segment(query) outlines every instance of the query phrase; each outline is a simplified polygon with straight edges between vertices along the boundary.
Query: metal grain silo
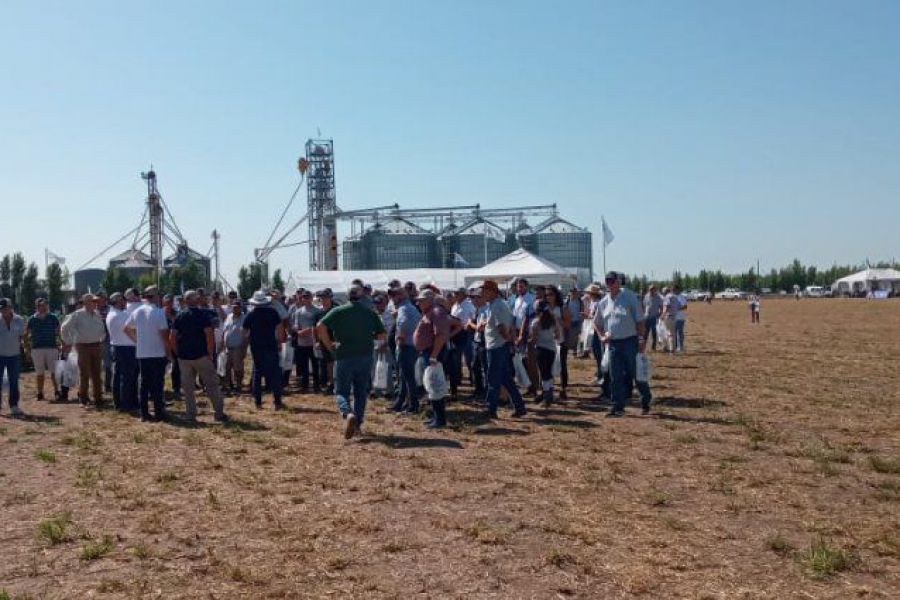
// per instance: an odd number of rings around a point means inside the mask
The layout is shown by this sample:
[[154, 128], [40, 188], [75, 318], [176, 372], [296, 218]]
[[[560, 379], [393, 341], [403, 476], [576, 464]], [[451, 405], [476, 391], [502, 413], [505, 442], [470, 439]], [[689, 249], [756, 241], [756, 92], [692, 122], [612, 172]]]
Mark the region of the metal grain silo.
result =
[[531, 229], [526, 235], [521, 236], [523, 247], [537, 255], [547, 259], [563, 267], [582, 269], [590, 273], [592, 269], [592, 233], [586, 228], [579, 227], [557, 216], [554, 216]]

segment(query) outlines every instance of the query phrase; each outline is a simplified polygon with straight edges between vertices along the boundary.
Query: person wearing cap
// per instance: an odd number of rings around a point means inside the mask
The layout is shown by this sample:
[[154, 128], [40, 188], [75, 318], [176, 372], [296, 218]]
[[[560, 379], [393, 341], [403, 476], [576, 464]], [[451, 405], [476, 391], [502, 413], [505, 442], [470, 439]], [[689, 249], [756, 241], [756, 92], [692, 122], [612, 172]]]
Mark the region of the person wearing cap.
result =
[[320, 393], [320, 371], [318, 361], [315, 355], [315, 328], [322, 315], [322, 310], [312, 304], [313, 294], [308, 290], [302, 290], [299, 294], [299, 301], [290, 311], [290, 325], [293, 336], [295, 349], [294, 362], [301, 392], [309, 392], [310, 377], [311, 375], [314, 393]]
[[129, 288], [125, 290], [124, 295], [126, 302], [126, 309], [129, 314], [141, 306], [141, 301], [140, 296], [135, 288]]
[[422, 315], [409, 299], [405, 287], [396, 287], [394, 291], [394, 301], [397, 311], [395, 327], [395, 338], [397, 349], [397, 357], [399, 376], [399, 384], [394, 404], [391, 409], [396, 412], [405, 411], [409, 413], [417, 413], [419, 409], [419, 389], [416, 381], [415, 370], [417, 356], [414, 339], [414, 334]]
[[103, 402], [102, 361], [103, 343], [106, 336], [106, 326], [96, 309], [96, 301], [94, 296], [86, 293], [82, 298], [82, 307], [67, 317], [61, 327], [61, 335], [66, 345], [65, 349], [66, 353], [73, 345], [77, 352], [79, 370], [80, 376], [79, 399], [82, 405], [86, 407], [88, 403], [89, 382], [93, 392], [93, 398], [96, 406], [101, 406]]
[[227, 422], [228, 418], [224, 411], [224, 402], [221, 392], [213, 358], [215, 352], [214, 327], [215, 321], [210, 312], [199, 307], [199, 295], [196, 291], [190, 290], [183, 295], [186, 307], [177, 314], [169, 333], [169, 346], [176, 351], [181, 371], [184, 376], [184, 394], [186, 409], [186, 418], [188, 422], [196, 422], [195, 384], [198, 375], [214, 408], [214, 419], [219, 422]]
[[[640, 300], [636, 294], [629, 289], [621, 286], [619, 273], [611, 271], [604, 278], [609, 292], [600, 302], [593, 322], [598, 336], [608, 345], [609, 357], [609, 372], [611, 380], [612, 404], [608, 417], [622, 417], [632, 383], [636, 378], [636, 368], [637, 354], [645, 352], [645, 319]], [[651, 395], [648, 384], [644, 382], [636, 382], [641, 396], [642, 412], [647, 415], [650, 409]]]
[[568, 314], [568, 323], [563, 332], [563, 341], [560, 347], [561, 370], [560, 375], [560, 399], [566, 399], [569, 378], [568, 367], [568, 354], [576, 355], [583, 325], [583, 318], [584, 305], [577, 286], [573, 286], [570, 290], [563, 303], [563, 315]]
[[[141, 421], [164, 421], [168, 420], [163, 397], [166, 363], [173, 360], [173, 354], [168, 338], [169, 324], [165, 313], [159, 304], [160, 298], [157, 286], [149, 286], [143, 292], [141, 305], [131, 313], [125, 323], [124, 331], [135, 344], [136, 348], [135, 354], [140, 367], [140, 391], [139, 398]], [[149, 402], [152, 398], [154, 410], [152, 417], [149, 411]]]
[[107, 329], [114, 356], [113, 403], [118, 410], [130, 412], [138, 410], [138, 367], [135, 342], [125, 334], [124, 327], [130, 315], [125, 298], [122, 293], [113, 293], [110, 298], [112, 305], [106, 319]]
[[[451, 324], [448, 312], [439, 302], [435, 292], [431, 289], [423, 289], [418, 299], [422, 316], [413, 335], [416, 350], [419, 356], [429, 365], [433, 366], [442, 365], [447, 362], [447, 352], [446, 345], [451, 336]], [[441, 428], [446, 426], [446, 414], [445, 399], [431, 399], [433, 418], [425, 425], [430, 428]]]
[[[364, 293], [360, 286], [354, 284], [348, 291], [349, 302], [328, 312], [317, 325], [317, 334], [325, 349], [334, 353], [334, 391], [337, 405], [342, 419], [345, 439], [349, 439], [359, 431], [364, 421], [366, 404], [371, 380], [374, 346], [374, 341], [385, 339], [384, 325], [376, 313], [361, 303]], [[352, 391], [354, 401], [352, 408], [348, 399]]]
[[[334, 357], [332, 353], [325, 348], [321, 340], [317, 334], [314, 349], [314, 354], [318, 360], [319, 368], [319, 376], [320, 386], [325, 387], [325, 394], [329, 395], [334, 393], [334, 378], [333, 374], [334, 362]], [[325, 288], [316, 292], [315, 297], [317, 302], [317, 306], [321, 311], [321, 315], [320, 320], [332, 310], [338, 306], [334, 301], [331, 288]]]
[[59, 401], [59, 390], [55, 375], [55, 366], [59, 356], [60, 321], [49, 310], [47, 300], [43, 298], [38, 298], [35, 303], [35, 313], [28, 319], [25, 335], [26, 345], [30, 347], [32, 360], [36, 373], [37, 401], [45, 400], [44, 393], [45, 373], [49, 372], [54, 392], [54, 398]]
[[663, 311], [664, 298], [658, 293], [656, 284], [651, 284], [643, 300], [643, 305], [645, 317], [645, 326], [647, 331], [648, 337], [652, 337], [652, 348], [655, 352], [658, 343], [657, 324], [659, 318]]
[[[15, 313], [11, 301], [7, 298], [0, 298], [0, 381], [6, 375], [9, 386], [9, 413], [13, 416], [20, 416], [24, 414], [18, 405], [20, 397], [19, 387], [21, 342], [26, 330], [26, 324], [23, 318]], [[0, 387], [0, 403], [2, 403], [2, 387]]]
[[407, 281], [403, 286], [408, 298], [414, 305], [418, 295], [418, 288], [415, 283], [411, 281]]
[[523, 417], [527, 412], [521, 395], [515, 383], [510, 355], [513, 350], [511, 346], [518, 336], [514, 317], [507, 302], [500, 297], [499, 287], [495, 281], [485, 280], [482, 287], [482, 294], [487, 307], [482, 327], [485, 341], [487, 376], [487, 390], [486, 394], [487, 410], [486, 414], [488, 418], [496, 418], [501, 387], [505, 389], [514, 407], [513, 417]]
[[249, 302], [252, 308], [245, 317], [242, 327], [245, 337], [248, 341], [253, 362], [252, 389], [255, 405], [258, 409], [262, 407], [263, 377], [273, 396], [275, 409], [285, 408], [282, 400], [284, 378], [280, 364], [279, 353], [279, 346], [285, 339], [284, 319], [272, 302], [272, 298], [261, 289], [253, 294]]
[[225, 320], [223, 328], [223, 343], [225, 355], [225, 371], [224, 380], [225, 384], [232, 393], [240, 394], [243, 384], [244, 364], [247, 347], [247, 341], [244, 337], [243, 330], [244, 315], [242, 302], [236, 298], [231, 300], [230, 311]]
[[388, 299], [387, 295], [377, 291], [372, 297], [374, 309], [381, 320], [386, 332], [385, 339], [375, 341], [375, 349], [373, 371], [373, 381], [379, 359], [387, 364], [388, 374], [385, 387], [376, 387], [373, 383], [373, 393], [382, 395], [386, 398], [394, 397], [394, 382], [393, 375], [395, 368], [394, 354], [391, 350], [391, 340], [395, 326], [395, 315], [388, 307]]

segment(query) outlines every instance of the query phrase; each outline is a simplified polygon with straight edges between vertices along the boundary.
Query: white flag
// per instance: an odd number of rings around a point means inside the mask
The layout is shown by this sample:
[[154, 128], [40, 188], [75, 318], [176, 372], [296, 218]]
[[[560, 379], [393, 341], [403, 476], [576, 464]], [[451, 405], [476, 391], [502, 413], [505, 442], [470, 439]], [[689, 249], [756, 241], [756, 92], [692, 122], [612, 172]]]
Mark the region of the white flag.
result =
[[601, 217], [602, 221], [602, 226], [603, 240], [604, 246], [608, 245], [614, 241], [614, 235], [605, 220], [605, 217]]
[[48, 262], [57, 264], [61, 265], [65, 265], [66, 259], [58, 255], [51, 251], [47, 251]]

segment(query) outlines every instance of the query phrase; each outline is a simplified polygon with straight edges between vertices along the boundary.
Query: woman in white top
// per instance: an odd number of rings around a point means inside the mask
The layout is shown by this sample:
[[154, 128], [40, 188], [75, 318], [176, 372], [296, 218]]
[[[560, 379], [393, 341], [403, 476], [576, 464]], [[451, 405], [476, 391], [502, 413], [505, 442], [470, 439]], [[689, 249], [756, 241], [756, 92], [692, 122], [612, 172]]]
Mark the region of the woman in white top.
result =
[[760, 299], [757, 293], [754, 293], [750, 295], [748, 304], [750, 309], [751, 317], [751, 323], [759, 323], [760, 313]]
[[562, 338], [561, 318], [557, 316], [560, 311], [559, 307], [554, 308], [546, 301], [540, 301], [535, 304], [535, 316], [531, 323], [531, 329], [529, 339], [536, 352], [536, 357], [541, 378], [543, 397], [542, 395], [543, 405], [546, 409], [552, 403], [554, 382], [553, 373], [553, 365], [556, 359], [558, 345]]

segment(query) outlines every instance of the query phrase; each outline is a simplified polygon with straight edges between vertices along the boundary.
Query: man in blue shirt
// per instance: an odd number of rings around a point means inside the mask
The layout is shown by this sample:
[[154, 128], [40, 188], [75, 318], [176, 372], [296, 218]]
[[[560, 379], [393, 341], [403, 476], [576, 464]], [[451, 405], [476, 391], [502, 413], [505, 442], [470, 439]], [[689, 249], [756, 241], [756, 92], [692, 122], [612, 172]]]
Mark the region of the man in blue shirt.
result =
[[[621, 286], [621, 277], [616, 271], [610, 271], [604, 279], [609, 293], [601, 299], [594, 318], [594, 324], [597, 334], [603, 342], [607, 344], [610, 353], [609, 368], [611, 380], [613, 405], [607, 417], [620, 417], [624, 415], [624, 410], [631, 386], [631, 382], [635, 380], [637, 355], [645, 351], [645, 318], [639, 298], [630, 290]], [[649, 414], [651, 397], [649, 386], [646, 382], [636, 382], [641, 396], [642, 414]]]
[[416, 383], [415, 370], [417, 356], [413, 336], [421, 318], [421, 314], [410, 300], [405, 289], [397, 286], [390, 291], [394, 304], [397, 308], [396, 333], [395, 337], [399, 370], [399, 385], [395, 401], [391, 409], [396, 412], [404, 410], [409, 413], [416, 413], [419, 409], [418, 387]]

